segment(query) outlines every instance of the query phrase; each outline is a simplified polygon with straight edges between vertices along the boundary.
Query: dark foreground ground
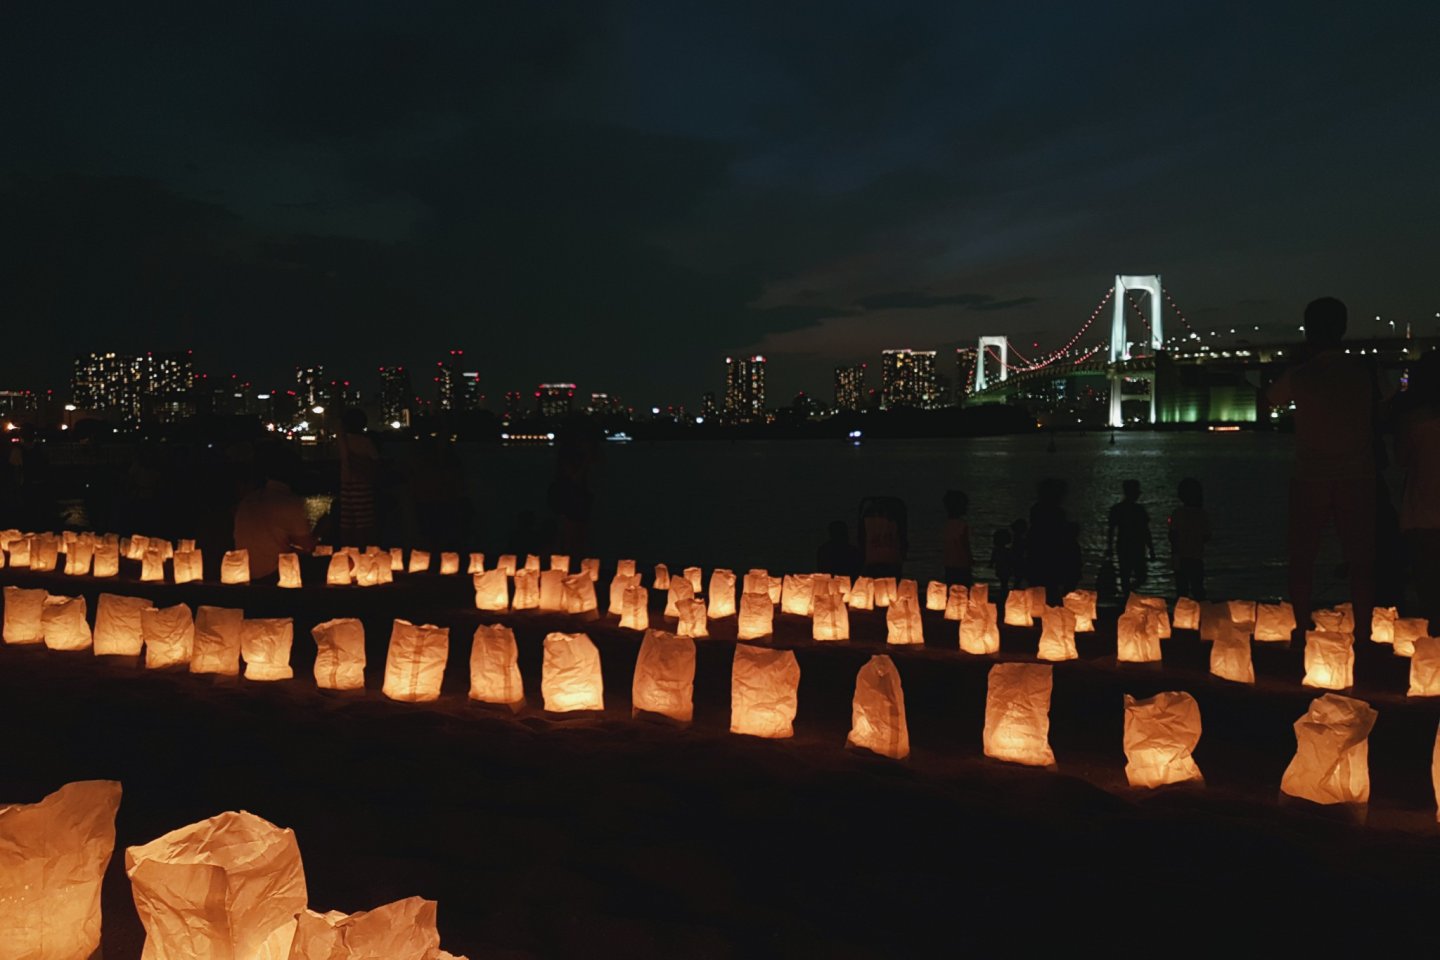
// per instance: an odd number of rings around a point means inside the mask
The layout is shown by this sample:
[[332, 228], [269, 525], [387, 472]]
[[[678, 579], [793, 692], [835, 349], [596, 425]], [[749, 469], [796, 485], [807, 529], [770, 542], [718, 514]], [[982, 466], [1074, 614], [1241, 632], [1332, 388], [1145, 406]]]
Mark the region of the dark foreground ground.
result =
[[[639, 637], [603, 621], [588, 625], [604, 656], [607, 712], [571, 719], [539, 712], [540, 641], [548, 629], [582, 629], [567, 618], [513, 615], [531, 708], [515, 716], [466, 701], [469, 635], [478, 619], [460, 583], [428, 578], [392, 589], [278, 589], [107, 584], [5, 571], [0, 580], [88, 596], [103, 590], [244, 607], [251, 616], [294, 615], [296, 680], [274, 685], [139, 670], [133, 663], [26, 648], [0, 647], [0, 801], [32, 801], [70, 779], [117, 778], [125, 787], [105, 901], [105, 960], [139, 957], [142, 935], [123, 873], [123, 848], [226, 809], [246, 809], [297, 831], [314, 908], [354, 911], [413, 894], [437, 899], [445, 946], [467, 956], [810, 957], [1032, 953], [1043, 948], [1135, 949], [1190, 956], [1203, 944], [1237, 951], [1407, 941], [1428, 954], [1440, 921], [1440, 856], [1429, 767], [1440, 704], [1404, 698], [1405, 663], [1378, 648], [1361, 650], [1357, 692], [1380, 710], [1370, 749], [1374, 799], [1363, 827], [1341, 812], [1277, 802], [1278, 782], [1295, 746], [1291, 726], [1317, 692], [1300, 687], [1300, 651], [1257, 645], [1258, 687], [1246, 689], [1205, 676], [1206, 647], [1190, 636], [1166, 641], [1164, 668], [1115, 666], [1112, 638], [1081, 638], [1082, 660], [1057, 667], [1051, 722], [1058, 773], [988, 762], [979, 748], [988, 660], [954, 653], [954, 624], [927, 620], [928, 648], [892, 652], [904, 681], [914, 755], [901, 764], [843, 749], [855, 672], [883, 638], [883, 616], [855, 615], [856, 643], [815, 646], [800, 639], [809, 622], [780, 623], [779, 643], [796, 646], [803, 667], [796, 739], [772, 743], [727, 734], [732, 625], [700, 644], [695, 724], [688, 729], [630, 718], [629, 683]], [[1196, 753], [1208, 787], [1139, 793], [1124, 787], [1120, 696], [1181, 688], [1199, 698], [1206, 730]], [[432, 705], [393, 704], [378, 694], [390, 616], [451, 625], [452, 650], [443, 699]], [[363, 617], [369, 636], [369, 691], [359, 698], [320, 694], [312, 685], [310, 625], [341, 613]], [[1036, 631], [1006, 631], [1004, 657], [1033, 654]]]

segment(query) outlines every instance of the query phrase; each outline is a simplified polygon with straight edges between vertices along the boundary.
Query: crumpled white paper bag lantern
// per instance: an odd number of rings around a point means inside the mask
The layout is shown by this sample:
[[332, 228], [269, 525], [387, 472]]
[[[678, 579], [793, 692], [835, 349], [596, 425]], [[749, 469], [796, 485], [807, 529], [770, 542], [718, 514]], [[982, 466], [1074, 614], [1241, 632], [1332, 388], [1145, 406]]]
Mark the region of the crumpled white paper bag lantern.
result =
[[712, 620], [736, 615], [736, 577], [732, 570], [717, 568], [712, 572], [709, 585], [707, 615]]
[[767, 592], [747, 592], [741, 594], [737, 630], [737, 639], [742, 641], [762, 638], [773, 634], [773, 617], [774, 607]]
[[143, 646], [142, 614], [144, 610], [153, 608], [153, 604], [147, 598], [131, 597], [101, 592], [98, 598], [94, 634], [94, 653], [98, 656], [110, 655], [135, 656], [141, 653]]
[[[302, 588], [303, 583], [298, 553], [280, 553], [277, 558], [278, 580], [278, 587], [290, 589]], [[177, 582], [179, 582], [180, 555], [177, 554], [176, 564], [177, 572]]]
[[856, 578], [847, 595], [847, 603], [850, 608], [856, 610], [874, 610], [874, 584], [871, 578], [861, 576]]
[[115, 843], [115, 820], [122, 793], [120, 782], [96, 780], [69, 783], [37, 803], [0, 805], [0, 957], [22, 960], [85, 960], [99, 949], [102, 929], [101, 886]]
[[972, 594], [959, 627], [959, 646], [962, 651], [974, 655], [992, 655], [998, 653], [1000, 646], [1000, 638], [998, 628], [998, 612], [996, 605], [984, 602], [977, 603]]
[[1255, 682], [1250, 640], [1245, 628], [1224, 619], [1216, 624], [1210, 657], [1210, 672], [1215, 676], [1234, 682], [1251, 684]]
[[427, 550], [411, 549], [408, 567], [409, 574], [416, 574], [428, 572], [431, 564], [431, 554]]
[[898, 672], [890, 657], [876, 654], [858, 671], [852, 706], [852, 727], [847, 739], [847, 744], [870, 750], [880, 755], [899, 760], [908, 756], [910, 748], [903, 690]]
[[163, 582], [165, 578], [165, 552], [156, 545], [153, 545], [146, 550], [141, 559], [142, 566], [140, 578], [141, 582]]
[[781, 600], [781, 613], [810, 617], [813, 597], [813, 575], [792, 575], [788, 574], [783, 577]]
[[1006, 626], [1022, 626], [1027, 627], [1033, 625], [1033, 619], [1030, 609], [1028, 592], [1021, 589], [1013, 589], [1006, 595], [1004, 621]]
[[671, 577], [668, 568], [664, 563], [655, 564], [652, 585], [652, 589], [658, 591], [670, 589]]
[[1124, 722], [1123, 745], [1127, 760], [1125, 771], [1130, 786], [1149, 788], [1192, 781], [1204, 781], [1192, 754], [1202, 732], [1199, 705], [1193, 696], [1183, 692], [1165, 692], [1141, 701], [1128, 694], [1124, 695]]
[[1159, 623], [1153, 610], [1143, 607], [1136, 607], [1121, 614], [1117, 621], [1117, 660], [1121, 662], [1160, 662], [1161, 652]]
[[60, 651], [74, 651], [90, 649], [92, 643], [92, 635], [87, 619], [87, 605], [84, 597], [47, 596], [42, 612], [42, 627], [44, 643], [48, 649]]
[[26, 569], [31, 566], [32, 538], [22, 536], [11, 540], [8, 547], [9, 557], [9, 564], [12, 568], [21, 569]]
[[542, 676], [542, 693], [545, 710], [549, 712], [594, 711], [604, 710], [603, 681], [599, 651], [587, 635], [582, 633], [570, 634], [556, 632], [546, 635], [543, 645]]
[[1392, 625], [1392, 645], [1394, 654], [1398, 656], [1409, 657], [1413, 655], [1415, 642], [1428, 634], [1428, 621], [1423, 618], [1397, 618]]
[[[85, 576], [89, 574], [94, 554], [95, 547], [93, 538], [81, 538], [72, 544], [66, 555], [65, 574], [71, 576]], [[3, 566], [3, 554], [0, 554], [0, 566]]]
[[165, 608], [146, 607], [141, 613], [142, 632], [145, 646], [145, 669], [162, 669], [170, 667], [188, 665], [192, 658], [195, 636], [194, 620], [189, 606], [183, 603]]
[[468, 556], [467, 569], [467, 573], [473, 576], [485, 572], [485, 554], [480, 552], [470, 552]]
[[397, 547], [393, 547], [388, 549], [389, 561], [389, 568], [391, 573], [397, 573], [404, 572], [406, 568], [404, 552], [403, 548]]
[[1316, 610], [1311, 613], [1315, 631], [1323, 632], [1353, 634], [1354, 630], [1353, 608], [1351, 604], [1346, 603], [1338, 605], [1334, 608]]
[[703, 590], [703, 572], [701, 567], [685, 567], [682, 574], [688, 579], [695, 594], [700, 594]]
[[625, 589], [619, 624], [621, 628], [636, 630], [645, 630], [649, 628], [649, 591], [641, 585], [639, 575], [627, 578], [632, 584]]
[[637, 568], [636, 561], [632, 559], [622, 559], [617, 561], [617, 575], [630, 576], [637, 576]]
[[34, 537], [31, 542], [30, 569], [37, 572], [45, 572], [54, 571], [58, 564], [60, 541], [49, 533]]
[[1331, 690], [1340, 690], [1353, 686], [1353, 667], [1354, 661], [1353, 636], [1346, 634], [1317, 631], [1307, 631], [1304, 661], [1306, 673], [1302, 683], [1307, 686]]
[[197, 608], [195, 616], [194, 646], [190, 662], [190, 672], [198, 674], [216, 674], [226, 676], [238, 676], [240, 669], [240, 632], [244, 617], [243, 610], [202, 605]]
[[365, 636], [362, 622], [354, 618], [337, 618], [315, 625], [311, 630], [316, 646], [316, 657], [313, 670], [318, 689], [359, 690], [364, 688], [366, 659]]
[[516, 555], [509, 554], [505, 554], [498, 557], [497, 562], [497, 568], [505, 573], [507, 577], [514, 577], [518, 569], [517, 559]]
[[326, 544], [316, 544], [310, 555], [315, 558], [332, 556], [335, 551], [332, 545]]
[[887, 608], [898, 594], [898, 584], [896, 578], [873, 578], [872, 583], [872, 596], [874, 608]]
[[352, 561], [352, 575], [355, 584], [360, 587], [373, 587], [385, 582], [393, 581], [385, 557], [376, 554], [366, 553], [353, 556]]
[[1259, 603], [1255, 606], [1254, 639], [1258, 642], [1289, 642], [1297, 625], [1292, 606], [1288, 603], [1281, 602], [1276, 604]]
[[243, 811], [227, 812], [170, 832], [151, 842], [126, 850], [126, 867], [140, 919], [147, 933], [143, 960], [279, 960], [288, 956], [300, 912], [304, 910], [308, 897], [299, 849], [293, 831], [279, 828], [257, 816]]
[[989, 672], [983, 740], [984, 754], [995, 759], [1028, 765], [1049, 766], [1056, 762], [1048, 740], [1050, 700], [1053, 682], [1053, 669], [1049, 664], [1015, 663], [995, 664]]
[[40, 644], [44, 640], [43, 613], [48, 594], [46, 590], [23, 588], [6, 585], [4, 589], [4, 599], [3, 642], [13, 645]]
[[460, 558], [457, 552], [446, 551], [441, 553], [439, 574], [444, 575], [457, 575], [460, 570]]
[[1440, 696], [1440, 639], [1426, 636], [1414, 641], [1413, 650], [1410, 667], [1408, 696], [1417, 697]]
[[557, 570], [546, 570], [539, 573], [539, 609], [543, 612], [563, 612], [565, 608], [564, 591], [564, 582], [567, 575]]
[[731, 711], [731, 733], [774, 739], [793, 737], [793, 724], [798, 706], [798, 688], [800, 669], [793, 651], [764, 648], [737, 643], [732, 668]]
[[332, 555], [328, 563], [326, 583], [330, 586], [347, 586], [352, 583], [353, 575], [353, 562], [351, 556], [343, 551]]
[[503, 571], [497, 569], [480, 573], [473, 576], [476, 609], [488, 611], [506, 611], [509, 607], [509, 582]]
[[1199, 630], [1200, 624], [1200, 605], [1196, 600], [1186, 597], [1178, 597], [1175, 603], [1173, 618], [1173, 629]]
[[623, 615], [626, 591], [632, 586], [637, 586], [641, 585], [641, 579], [638, 575], [632, 574], [617, 573], [612, 579], [609, 590], [608, 614], [618, 616]]
[[817, 641], [844, 641], [849, 639], [850, 633], [847, 607], [839, 593], [831, 592], [827, 590], [811, 597], [812, 623], [812, 638]]
[[584, 573], [562, 577], [562, 607], [564, 612], [575, 615], [594, 614], [598, 612], [598, 604], [593, 581]]
[[101, 543], [96, 546], [92, 567], [92, 575], [97, 578], [115, 577], [119, 571], [119, 563], [120, 555], [118, 545], [114, 543]]
[[245, 663], [245, 679], [257, 681], [270, 681], [287, 680], [293, 678], [293, 670], [290, 665], [290, 656], [293, 643], [293, 621], [289, 618], [247, 618], [242, 621], [240, 636], [242, 657]]
[[681, 577], [671, 577], [667, 590], [667, 601], [663, 616], [679, 618], [679, 609], [678, 605], [681, 600], [693, 600], [693, 589], [688, 579]]
[[175, 583], [180, 584], [203, 581], [204, 577], [203, 560], [203, 554], [201, 550], [194, 548], [174, 552], [172, 565]]
[[898, 645], [924, 645], [924, 637], [920, 611], [914, 597], [895, 597], [886, 611], [887, 635], [887, 643]]
[[948, 587], [946, 583], [932, 580], [927, 583], [926, 590], [926, 600], [925, 609], [932, 611], [942, 611], [946, 608], [948, 597]]
[[438, 699], [449, 652], [448, 628], [423, 624], [419, 625], [397, 618], [393, 622], [382, 689], [385, 696], [394, 700], [406, 702], [426, 702]]
[[1125, 612], [1132, 612], [1142, 609], [1150, 611], [1153, 617], [1153, 624], [1159, 639], [1168, 639], [1171, 635], [1171, 627], [1167, 603], [1163, 597], [1143, 595], [1131, 593], [1127, 599]]
[[522, 569], [518, 569], [513, 576], [514, 592], [511, 605], [514, 610], [538, 609], [540, 605], [540, 576], [539, 572]]
[[288, 960], [438, 960], [440, 939], [436, 924], [437, 902], [417, 897], [411, 897], [369, 910], [348, 914], [336, 910], [321, 914], [308, 909], [300, 914]]
[[635, 713], [643, 711], [662, 715], [674, 720], [687, 723], [693, 719], [693, 685], [696, 666], [696, 649], [693, 639], [653, 629], [646, 632], [638, 654], [632, 685], [632, 708]]
[[1370, 792], [1368, 769], [1368, 738], [1378, 715], [1367, 702], [1334, 694], [1325, 694], [1314, 700], [1305, 714], [1294, 724], [1298, 750], [1282, 777], [1281, 792], [1320, 804], [1349, 803], [1368, 803]]
[[470, 699], [478, 701], [509, 706], [523, 704], [525, 697], [518, 661], [518, 649], [512, 629], [502, 624], [482, 625], [478, 625], [474, 634], [470, 659]]
[[1394, 623], [1399, 618], [1398, 610], [1394, 607], [1376, 607], [1372, 609], [1371, 641], [1376, 643], [1387, 644], [1394, 644]]
[[598, 582], [600, 574], [600, 562], [599, 558], [586, 558], [581, 561], [580, 568], [580, 572], [587, 576], [593, 583]]
[[1048, 661], [1062, 661], [1076, 659], [1078, 655], [1075, 638], [1075, 613], [1064, 606], [1047, 606], [1043, 608], [1041, 613], [1042, 629], [1037, 652], [1038, 659]]
[[221, 573], [221, 584], [246, 584], [250, 582], [250, 574], [248, 550], [244, 549], [226, 551], [222, 558]]
[[969, 600], [967, 588], [960, 584], [949, 585], [947, 592], [943, 615], [945, 620], [958, 622], [963, 619]]
[[[702, 601], [690, 598], [677, 601], [677, 632], [681, 637], [696, 638], [703, 638], [708, 636], [707, 620], [705, 606]], [[677, 580], [672, 578], [672, 587]]]
[[1076, 621], [1076, 632], [1094, 632], [1094, 621], [1098, 618], [1097, 607], [1098, 598], [1096, 591], [1078, 589], [1067, 593], [1063, 599], [1063, 605], [1075, 615]]

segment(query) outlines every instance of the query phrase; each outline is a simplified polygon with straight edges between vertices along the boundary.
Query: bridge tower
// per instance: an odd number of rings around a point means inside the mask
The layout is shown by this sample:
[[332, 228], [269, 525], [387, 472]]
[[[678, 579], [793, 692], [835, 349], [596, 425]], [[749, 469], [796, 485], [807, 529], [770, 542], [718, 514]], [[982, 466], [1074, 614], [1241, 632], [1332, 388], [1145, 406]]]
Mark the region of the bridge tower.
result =
[[988, 380], [985, 373], [985, 359], [988, 348], [998, 348], [998, 355], [1000, 363], [999, 374], [999, 380], [1002, 382], [1008, 379], [1009, 368], [1008, 361], [1008, 338], [1004, 336], [981, 336], [979, 340], [976, 359], [976, 368], [973, 391], [977, 393], [986, 389], [988, 385]]
[[[1163, 349], [1162, 302], [1162, 287], [1160, 275], [1138, 276], [1116, 275], [1113, 296], [1112, 326], [1109, 352], [1111, 389], [1109, 423], [1112, 428], [1123, 427], [1122, 400], [1122, 386], [1124, 378], [1118, 364], [1131, 359], [1130, 342], [1127, 336], [1124, 312], [1125, 295], [1128, 290], [1149, 294], [1152, 319], [1150, 326], [1150, 342], [1152, 353], [1158, 353]], [[1149, 423], [1156, 423], [1156, 392], [1152, 377]]]

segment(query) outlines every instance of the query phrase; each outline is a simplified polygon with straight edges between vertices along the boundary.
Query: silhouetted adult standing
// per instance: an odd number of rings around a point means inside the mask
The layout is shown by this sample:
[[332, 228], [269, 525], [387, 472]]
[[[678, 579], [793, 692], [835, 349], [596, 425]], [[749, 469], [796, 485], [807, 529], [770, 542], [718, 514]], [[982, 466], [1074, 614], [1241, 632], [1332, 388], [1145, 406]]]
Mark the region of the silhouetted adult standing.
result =
[[1440, 627], [1440, 351], [1430, 350], [1411, 371], [1408, 388], [1399, 401], [1395, 426], [1396, 459], [1405, 476], [1400, 513], [1400, 527], [1408, 548], [1414, 585], [1420, 604], [1419, 613], [1430, 620], [1432, 633]]
[[337, 439], [341, 476], [339, 533], [342, 544], [363, 548], [375, 542], [377, 533], [376, 490], [379, 467], [379, 452], [373, 441], [366, 435], [367, 419], [362, 410], [350, 408], [344, 411], [341, 418], [341, 429]]
[[1341, 344], [1347, 325], [1347, 309], [1340, 300], [1327, 297], [1310, 302], [1304, 312], [1304, 329], [1307, 347], [1299, 362], [1284, 372], [1266, 393], [1271, 407], [1294, 406], [1295, 460], [1290, 489], [1288, 549], [1290, 597], [1301, 630], [1310, 624], [1313, 600], [1313, 571], [1323, 530], [1333, 523], [1348, 567], [1357, 641], [1368, 638], [1374, 601], [1377, 466], [1376, 425], [1380, 395], [1378, 377], [1372, 364], [1343, 350]]
[[1156, 558], [1147, 510], [1140, 504], [1141, 486], [1137, 480], [1128, 479], [1122, 482], [1123, 500], [1110, 508], [1107, 527], [1107, 555], [1114, 555], [1118, 571], [1122, 597], [1127, 597], [1131, 590], [1144, 585], [1148, 577], [1148, 562]]
[[848, 527], [844, 520], [832, 520], [828, 526], [828, 540], [818, 548], [815, 568], [816, 572], [832, 575], [852, 577], [860, 576], [863, 566], [863, 558], [860, 548], [850, 542]]
[[261, 448], [257, 457], [262, 485], [242, 499], [237, 506], [234, 521], [234, 540], [236, 547], [248, 551], [251, 576], [257, 580], [276, 574], [279, 553], [294, 551], [308, 553], [314, 548], [314, 542], [303, 499], [293, 492], [292, 485], [299, 468], [297, 457], [288, 449], [274, 445]]
[[1057, 605], [1062, 602], [1064, 594], [1078, 586], [1079, 574], [1078, 526], [1069, 520], [1064, 507], [1067, 486], [1063, 480], [1049, 477], [1038, 484], [1036, 501], [1031, 509], [1026, 549], [1026, 565], [1031, 585], [1045, 587], [1048, 604]]

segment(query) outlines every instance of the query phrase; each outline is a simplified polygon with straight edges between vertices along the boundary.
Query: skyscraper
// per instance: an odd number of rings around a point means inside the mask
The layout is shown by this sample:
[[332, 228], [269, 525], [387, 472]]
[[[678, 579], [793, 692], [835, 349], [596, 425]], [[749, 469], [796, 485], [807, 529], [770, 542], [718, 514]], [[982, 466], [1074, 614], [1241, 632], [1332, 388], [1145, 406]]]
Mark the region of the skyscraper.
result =
[[437, 362], [437, 371], [434, 380], [436, 387], [436, 407], [438, 411], [447, 412], [462, 409], [461, 382], [461, 373], [460, 366], [463, 362], [463, 350], [451, 349], [446, 359]]
[[747, 358], [726, 358], [727, 371], [725, 399], [725, 414], [727, 419], [736, 422], [748, 422], [763, 421], [765, 417], [766, 371], [766, 357], [759, 355], [754, 355]]
[[834, 374], [835, 408], [840, 411], [857, 411], [862, 408], [865, 391], [865, 380], [866, 364], [860, 363], [847, 366], [835, 367]]
[[109, 352], [78, 355], [75, 359], [72, 374], [72, 403], [79, 409], [116, 412], [125, 423], [133, 426], [142, 420], [145, 398], [150, 385], [148, 358]]
[[974, 388], [976, 365], [978, 355], [976, 347], [962, 347], [956, 349], [956, 364], [957, 374], [955, 403], [963, 404]]
[[143, 360], [146, 398], [142, 404], [142, 416], [170, 423], [191, 416], [195, 413], [194, 394], [195, 377], [192, 352], [186, 351], [147, 353]]
[[327, 384], [323, 365], [317, 364], [309, 366], [296, 366], [296, 386], [298, 402], [307, 411], [317, 405], [323, 406], [327, 400], [326, 393]]
[[459, 409], [467, 411], [481, 410], [485, 405], [485, 397], [480, 388], [480, 376], [478, 371], [466, 371], [460, 374]]
[[881, 409], [904, 407], [920, 409], [930, 409], [938, 405], [935, 362], [936, 351], [917, 351], [908, 349], [888, 349], [882, 352], [881, 391]]
[[409, 374], [404, 367], [398, 366], [380, 367], [381, 387], [380, 407], [383, 424], [397, 429], [411, 425], [414, 402], [414, 391]]
[[504, 408], [503, 419], [507, 422], [521, 418], [523, 414], [523, 396], [521, 391], [505, 391], [504, 398]]
[[562, 418], [571, 414], [576, 385], [573, 383], [545, 383], [539, 385], [535, 393], [537, 404], [537, 412], [540, 417], [548, 419]]

